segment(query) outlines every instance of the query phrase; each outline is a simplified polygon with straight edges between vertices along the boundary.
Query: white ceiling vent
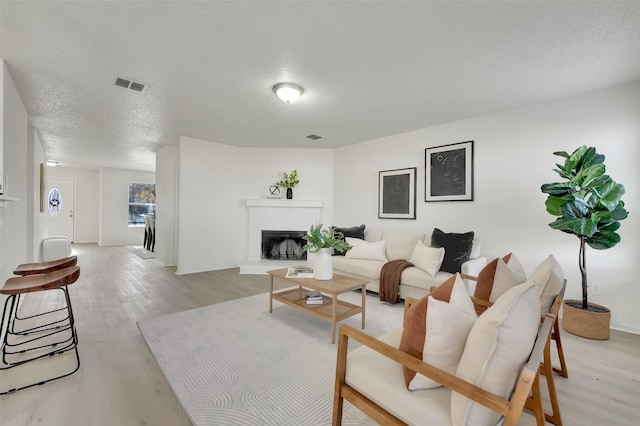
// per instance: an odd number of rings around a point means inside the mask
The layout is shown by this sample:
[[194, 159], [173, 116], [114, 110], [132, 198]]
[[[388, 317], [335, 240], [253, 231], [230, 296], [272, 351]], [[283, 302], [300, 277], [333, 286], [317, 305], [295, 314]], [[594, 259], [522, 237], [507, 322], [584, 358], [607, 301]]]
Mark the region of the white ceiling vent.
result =
[[140, 92], [145, 88], [145, 85], [141, 83], [132, 81], [123, 78], [117, 77], [115, 83], [116, 86], [120, 86], [121, 87], [126, 88]]
[[305, 137], [313, 140], [317, 140], [322, 138], [321, 136], [313, 134], [311, 134]]

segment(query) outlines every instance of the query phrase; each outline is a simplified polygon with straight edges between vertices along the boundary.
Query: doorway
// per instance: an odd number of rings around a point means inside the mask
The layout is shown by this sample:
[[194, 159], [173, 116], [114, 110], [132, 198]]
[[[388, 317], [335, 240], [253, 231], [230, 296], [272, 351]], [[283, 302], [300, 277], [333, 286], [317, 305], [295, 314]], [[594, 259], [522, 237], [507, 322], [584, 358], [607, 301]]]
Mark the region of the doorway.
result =
[[75, 180], [66, 178], [48, 178], [48, 190], [47, 197], [45, 201], [47, 209], [47, 236], [65, 236], [73, 243], [75, 239]]

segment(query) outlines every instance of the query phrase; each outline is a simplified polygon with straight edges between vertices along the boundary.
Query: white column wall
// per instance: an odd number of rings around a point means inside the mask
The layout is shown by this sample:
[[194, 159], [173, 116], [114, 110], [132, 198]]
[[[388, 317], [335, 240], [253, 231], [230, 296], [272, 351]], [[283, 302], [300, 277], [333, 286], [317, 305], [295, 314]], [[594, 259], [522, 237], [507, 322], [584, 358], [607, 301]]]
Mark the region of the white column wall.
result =
[[99, 229], [100, 203], [100, 173], [98, 169], [91, 169], [60, 166], [55, 167], [47, 167], [47, 177], [74, 179], [75, 183], [75, 227], [76, 231], [75, 238], [75, 243], [85, 243], [98, 242]]
[[295, 200], [323, 200], [322, 220], [329, 225], [332, 221], [333, 203], [333, 152], [328, 149], [285, 149], [239, 148], [190, 138], [181, 137], [180, 146], [178, 274], [235, 267], [247, 259], [247, 211], [244, 200], [266, 197], [268, 187], [280, 179], [281, 173], [298, 169], [300, 184], [293, 190]]
[[99, 242], [100, 246], [121, 245], [142, 245], [144, 240], [144, 226], [128, 227], [128, 194], [130, 182], [147, 183], [155, 183], [155, 173], [140, 171], [110, 168], [101, 168], [100, 173], [100, 217]]
[[164, 266], [171, 266], [176, 265], [177, 249], [176, 243], [177, 239], [177, 184], [179, 165], [179, 152], [177, 146], [167, 145], [159, 149], [156, 153], [156, 229], [157, 233], [155, 255], [158, 262]]
[[[561, 264], [568, 280], [566, 298], [580, 298], [580, 277], [577, 264], [578, 238], [547, 227], [554, 220], [545, 210], [545, 195], [540, 192], [540, 185], [560, 179], [552, 170], [561, 159], [551, 154], [556, 151], [572, 151], [580, 145], [596, 146], [598, 151], [606, 155], [607, 173], [626, 187], [625, 203], [631, 215], [621, 223], [622, 242], [612, 249], [601, 251], [589, 249], [587, 255], [588, 272], [592, 287], [596, 287], [599, 294], [593, 294], [589, 300], [612, 308], [612, 327], [640, 333], [640, 287], [637, 282], [640, 271], [640, 166], [640, 82], [584, 95], [478, 117], [379, 139], [338, 149], [334, 155], [335, 175], [335, 223], [341, 226], [365, 225], [372, 227], [430, 233], [436, 226], [447, 232], [463, 232], [473, 230], [482, 242], [482, 251], [490, 257], [502, 256], [513, 250], [529, 275], [548, 254], [553, 254]], [[424, 202], [425, 173], [424, 148], [475, 140], [474, 176], [475, 202]], [[406, 167], [418, 167], [417, 220], [377, 219], [378, 171]]]

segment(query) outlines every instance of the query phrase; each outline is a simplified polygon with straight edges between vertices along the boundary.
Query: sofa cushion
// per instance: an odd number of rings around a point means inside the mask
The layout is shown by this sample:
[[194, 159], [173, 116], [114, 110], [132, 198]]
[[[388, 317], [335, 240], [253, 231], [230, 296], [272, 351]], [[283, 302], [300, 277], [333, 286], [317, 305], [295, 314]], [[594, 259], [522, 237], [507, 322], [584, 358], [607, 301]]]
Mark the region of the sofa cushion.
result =
[[362, 277], [371, 280], [378, 280], [379, 278], [382, 267], [386, 262], [385, 261], [358, 259], [349, 259], [345, 257], [333, 257], [333, 269], [339, 272], [341, 272]]
[[387, 241], [387, 248], [386, 255], [389, 261], [401, 259], [408, 260], [411, 256], [417, 242], [423, 239], [425, 235], [411, 232], [383, 231], [382, 239]]
[[401, 276], [401, 285], [411, 286], [429, 291], [433, 287], [439, 286], [454, 275], [452, 274], [440, 271], [434, 276], [429, 275], [428, 273], [416, 267], [412, 267], [404, 270]]
[[427, 247], [422, 241], [418, 241], [415, 246], [413, 252], [408, 260], [416, 267], [426, 272], [431, 276], [435, 276], [439, 270], [444, 256], [444, 248], [437, 248]]
[[[347, 237], [360, 239], [363, 240], [366, 238], [364, 233], [365, 229], [365, 224], [348, 228], [332, 227], [336, 231], [342, 233], [343, 237], [342, 240]], [[334, 250], [333, 256], [344, 256], [346, 252], [341, 252]]]
[[[426, 313], [426, 330], [422, 355], [422, 360], [451, 374], [455, 374], [458, 363], [463, 352], [468, 335], [477, 318], [474, 306], [461, 276], [457, 274], [448, 303], [444, 301], [440, 301], [432, 297], [428, 297]], [[441, 384], [421, 374], [415, 374], [408, 387], [410, 390], [429, 389], [441, 386]]]
[[387, 262], [386, 251], [387, 241], [381, 241], [371, 242], [349, 237], [344, 238], [348, 244], [353, 247], [345, 253], [345, 258], [350, 259], [356, 259], [375, 260]]
[[[503, 295], [477, 319], [470, 332], [455, 375], [495, 394], [508, 398], [513, 388], [521, 368], [528, 358], [535, 341], [540, 321], [540, 305], [537, 288], [532, 284], [525, 283], [512, 288]], [[497, 424], [501, 416], [497, 413], [472, 401], [456, 392], [451, 395], [451, 414], [454, 425], [469, 425], [473, 424], [492, 425]]]
[[496, 258], [485, 266], [477, 277], [477, 282], [474, 293], [475, 297], [482, 300], [487, 300], [494, 302], [510, 288], [523, 283], [520, 279], [517, 274], [512, 271], [502, 258]]
[[437, 228], [434, 228], [431, 239], [431, 247], [445, 247], [445, 255], [440, 270], [452, 273], [460, 272], [462, 264], [470, 259], [474, 236], [474, 232], [460, 233], [446, 233]]
[[553, 256], [549, 255], [536, 269], [529, 278], [527, 282], [535, 285], [539, 292], [541, 316], [549, 312], [555, 298], [561, 290], [564, 282], [564, 274], [562, 268]]
[[[448, 303], [455, 283], [458, 276], [453, 276], [440, 286], [432, 290], [429, 295], [422, 298], [411, 305], [406, 313], [404, 321], [404, 327], [399, 349], [416, 358], [422, 359], [426, 332], [426, 316], [429, 296]], [[404, 376], [407, 389], [416, 374], [413, 370], [403, 367]]]
[[[444, 387], [434, 389], [409, 392], [406, 387], [402, 375], [402, 368], [400, 364], [385, 356], [365, 346], [360, 346], [348, 354], [345, 379], [346, 383], [389, 412], [409, 424], [423, 424], [427, 417], [432, 425], [451, 425], [449, 404], [451, 391]], [[394, 329], [377, 339], [397, 348], [402, 334], [402, 329]]]

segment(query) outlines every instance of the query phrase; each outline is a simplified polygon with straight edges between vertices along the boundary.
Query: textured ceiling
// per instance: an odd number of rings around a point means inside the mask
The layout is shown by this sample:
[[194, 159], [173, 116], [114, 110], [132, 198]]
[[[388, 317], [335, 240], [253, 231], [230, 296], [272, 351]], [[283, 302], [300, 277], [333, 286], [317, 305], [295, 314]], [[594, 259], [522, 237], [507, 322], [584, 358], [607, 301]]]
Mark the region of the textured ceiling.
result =
[[[269, 2], [106, 2], [11, 1], [0, 1], [1, 51], [27, 109], [30, 121], [44, 144], [47, 157], [69, 166], [96, 167], [102, 166], [154, 170], [155, 152], [161, 145], [177, 143], [179, 135], [239, 146], [296, 147], [337, 147], [523, 105], [576, 94], [640, 79], [640, 2], [504, 2]], [[283, 104], [270, 89], [280, 81], [292, 81], [304, 87], [305, 93], [296, 104]], [[113, 85], [118, 75], [147, 85], [142, 93]], [[304, 137], [311, 133], [324, 137], [316, 142]]]

